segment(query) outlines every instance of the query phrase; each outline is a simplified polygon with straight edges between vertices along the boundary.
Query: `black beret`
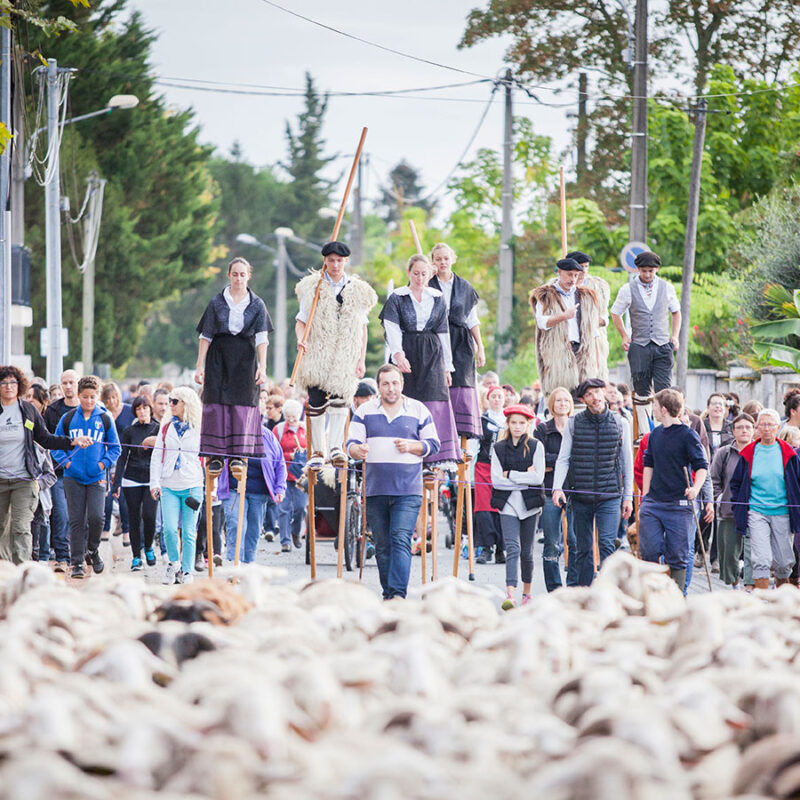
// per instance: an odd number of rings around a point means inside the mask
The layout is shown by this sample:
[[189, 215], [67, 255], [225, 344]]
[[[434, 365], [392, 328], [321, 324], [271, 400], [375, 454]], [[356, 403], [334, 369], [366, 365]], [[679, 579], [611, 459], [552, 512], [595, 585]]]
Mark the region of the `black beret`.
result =
[[592, 262], [590, 256], [580, 251], [573, 251], [566, 254], [565, 258], [569, 259], [573, 259], [579, 263], [587, 264]]
[[322, 248], [321, 252], [324, 257], [333, 254], [343, 257], [350, 257], [351, 251], [347, 245], [338, 241], [332, 241], [325, 244]]
[[661, 267], [661, 260], [659, 256], [653, 252], [645, 251], [637, 255], [634, 261], [635, 267]]
[[584, 268], [573, 258], [565, 258], [557, 261], [557, 269], [561, 270], [570, 271], [574, 271], [585, 272]]
[[370, 397], [376, 395], [377, 393], [376, 389], [372, 385], [366, 381], [360, 381], [355, 392], [354, 397], [362, 398], [365, 397]]
[[580, 383], [575, 391], [576, 398], [581, 399], [590, 389], [597, 388], [605, 388], [606, 382], [599, 378], [592, 378], [584, 380]]

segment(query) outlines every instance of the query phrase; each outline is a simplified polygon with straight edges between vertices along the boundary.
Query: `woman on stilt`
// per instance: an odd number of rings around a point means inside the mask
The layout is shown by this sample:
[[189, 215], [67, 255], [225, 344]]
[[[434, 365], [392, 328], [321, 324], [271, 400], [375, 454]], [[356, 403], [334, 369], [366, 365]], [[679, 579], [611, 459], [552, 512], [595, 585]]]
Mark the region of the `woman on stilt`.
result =
[[435, 273], [429, 283], [430, 288], [441, 291], [447, 309], [453, 366], [449, 393], [458, 435], [470, 438], [479, 438], [483, 435], [476, 385], [476, 368], [484, 367], [485, 357], [476, 305], [479, 298], [477, 293], [469, 282], [453, 272], [452, 268], [456, 261], [456, 252], [447, 243], [437, 243], [431, 251], [431, 260]]
[[404, 395], [423, 402], [431, 414], [442, 446], [438, 453], [423, 461], [426, 467], [450, 468], [460, 458], [458, 436], [449, 393], [453, 368], [446, 306], [441, 292], [427, 286], [431, 273], [431, 267], [425, 255], [415, 254], [408, 262], [409, 285], [395, 290], [388, 298], [380, 314], [384, 329], [389, 360], [404, 373]]
[[244, 258], [236, 257], [228, 265], [229, 285], [210, 301], [197, 327], [200, 336], [195, 381], [202, 386], [203, 409], [200, 443], [201, 453], [208, 457], [207, 468], [213, 476], [223, 469], [223, 458], [229, 457], [231, 468], [242, 468], [244, 457], [264, 457], [259, 404], [259, 386], [265, 382], [268, 338], [273, 327], [264, 302], [247, 287], [252, 273], [250, 265]]
[[475, 546], [482, 548], [476, 559], [478, 564], [486, 564], [490, 562], [493, 547], [495, 552], [495, 563], [505, 563], [505, 558], [499, 512], [491, 504], [491, 461], [492, 449], [500, 434], [505, 428], [506, 420], [503, 411], [505, 400], [505, 391], [501, 386], [491, 385], [487, 387], [486, 398], [489, 407], [481, 416], [483, 434], [480, 440], [475, 462], [474, 480], [475, 484]]

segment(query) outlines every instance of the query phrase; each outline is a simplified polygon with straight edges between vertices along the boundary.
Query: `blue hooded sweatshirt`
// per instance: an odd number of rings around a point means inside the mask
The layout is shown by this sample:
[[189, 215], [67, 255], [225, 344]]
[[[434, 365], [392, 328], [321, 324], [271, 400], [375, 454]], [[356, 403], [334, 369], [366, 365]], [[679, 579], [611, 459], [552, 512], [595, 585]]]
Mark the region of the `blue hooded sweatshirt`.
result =
[[[69, 477], [84, 485], [96, 483], [105, 478], [105, 470], [99, 467], [101, 461], [107, 470], [114, 466], [121, 453], [121, 447], [116, 426], [110, 414], [102, 404], [98, 402], [87, 421], [81, 406], [76, 407], [69, 421], [69, 429], [65, 430], [65, 419], [70, 415], [70, 411], [62, 417], [57, 426], [57, 435], [67, 435], [73, 440], [78, 437], [88, 435], [96, 442], [85, 449], [75, 448], [71, 451], [54, 451], [53, 456], [58, 465], [62, 466], [69, 462], [69, 466], [64, 471], [65, 476]], [[104, 414], [107, 418], [104, 424]]]

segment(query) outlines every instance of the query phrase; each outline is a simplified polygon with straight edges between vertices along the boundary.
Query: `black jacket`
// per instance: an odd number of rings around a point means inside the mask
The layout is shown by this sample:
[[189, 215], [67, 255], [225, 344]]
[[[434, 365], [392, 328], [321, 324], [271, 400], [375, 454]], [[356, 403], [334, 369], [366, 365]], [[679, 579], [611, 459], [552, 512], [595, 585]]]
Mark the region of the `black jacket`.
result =
[[150, 436], [158, 436], [160, 425], [154, 420], [145, 425], [137, 420], [120, 433], [120, 443], [122, 447], [121, 455], [116, 465], [113, 487], [115, 491], [120, 487], [123, 477], [138, 483], [149, 484], [150, 476], [150, 462], [153, 449], [149, 448], [145, 449], [141, 447], [143, 440]]
[[544, 485], [547, 495], [551, 495], [554, 476], [554, 472], [560, 449], [562, 440], [562, 436], [555, 424], [555, 420], [551, 418], [546, 423], [538, 425], [534, 431], [534, 437], [544, 446], [545, 462], [545, 467], [551, 471], [546, 471], [544, 481]]
[[[47, 450], [72, 450], [72, 442], [68, 436], [56, 436], [50, 433], [41, 414], [29, 401], [19, 400], [25, 435], [25, 450], [24, 455], [26, 471], [33, 480], [38, 479], [43, 472], [37, 456], [34, 443], [37, 443]], [[0, 417], [3, 412], [3, 408], [0, 404]]]

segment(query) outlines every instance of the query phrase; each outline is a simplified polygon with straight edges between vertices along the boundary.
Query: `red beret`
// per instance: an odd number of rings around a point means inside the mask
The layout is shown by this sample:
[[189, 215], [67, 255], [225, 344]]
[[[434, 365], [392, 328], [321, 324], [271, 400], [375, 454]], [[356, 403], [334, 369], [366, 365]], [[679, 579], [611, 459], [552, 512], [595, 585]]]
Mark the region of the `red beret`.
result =
[[529, 407], [522, 404], [517, 404], [506, 407], [502, 410], [506, 418], [513, 414], [519, 414], [528, 418], [529, 419], [535, 419], [535, 414]]

